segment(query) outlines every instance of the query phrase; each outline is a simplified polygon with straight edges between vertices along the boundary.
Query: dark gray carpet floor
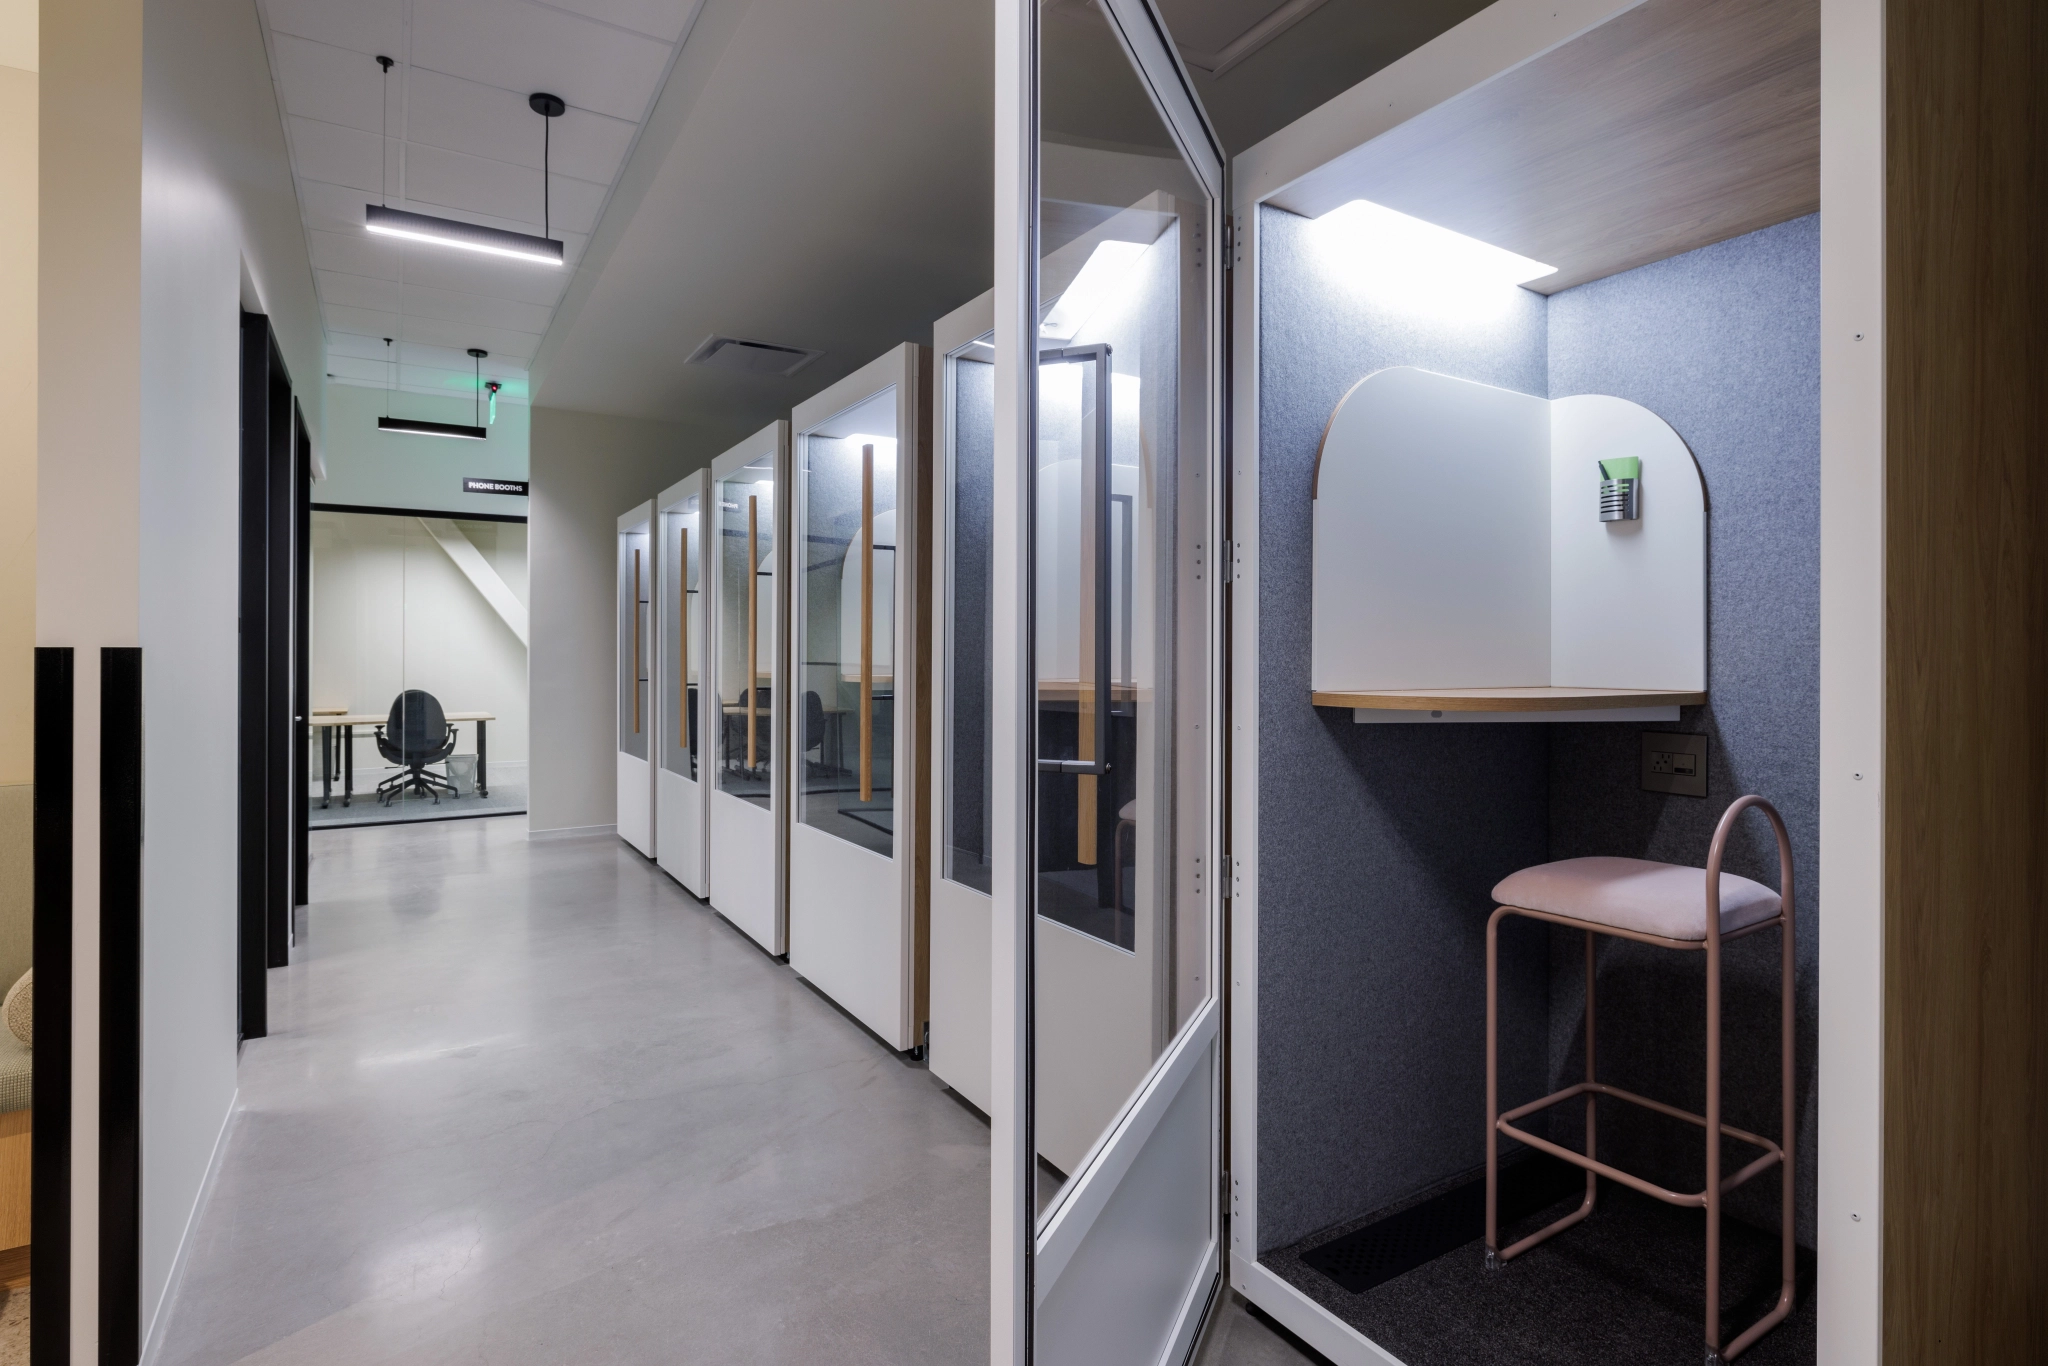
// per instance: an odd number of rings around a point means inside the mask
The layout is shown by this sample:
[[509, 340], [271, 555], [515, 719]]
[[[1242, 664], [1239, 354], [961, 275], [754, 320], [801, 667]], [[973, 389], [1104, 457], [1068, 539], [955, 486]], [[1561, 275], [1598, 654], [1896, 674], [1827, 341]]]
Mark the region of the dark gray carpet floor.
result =
[[[1484, 1270], [1482, 1241], [1472, 1242], [1355, 1296], [1301, 1261], [1302, 1254], [1384, 1217], [1388, 1210], [1337, 1226], [1261, 1257], [1266, 1266], [1410, 1366], [1696, 1366], [1703, 1358], [1704, 1214], [1671, 1207], [1603, 1180], [1593, 1216], [1491, 1273]], [[1779, 1246], [1775, 1235], [1723, 1219], [1723, 1339], [1729, 1341], [1775, 1303], [1779, 1277]], [[1816, 1348], [1811, 1252], [1800, 1250], [1798, 1297], [1790, 1317], [1737, 1358], [1743, 1366], [1813, 1366]], [[1571, 1210], [1568, 1200], [1509, 1227], [1504, 1244]]]

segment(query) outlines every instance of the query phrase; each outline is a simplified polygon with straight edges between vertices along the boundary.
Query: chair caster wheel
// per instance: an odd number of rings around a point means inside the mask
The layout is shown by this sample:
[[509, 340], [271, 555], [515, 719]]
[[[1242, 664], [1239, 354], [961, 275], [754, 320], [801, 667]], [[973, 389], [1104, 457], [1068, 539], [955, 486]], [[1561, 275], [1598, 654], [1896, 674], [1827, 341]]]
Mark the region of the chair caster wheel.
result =
[[1725, 1366], [1725, 1360], [1718, 1349], [1710, 1347], [1705, 1349], [1704, 1360], [1704, 1366]]

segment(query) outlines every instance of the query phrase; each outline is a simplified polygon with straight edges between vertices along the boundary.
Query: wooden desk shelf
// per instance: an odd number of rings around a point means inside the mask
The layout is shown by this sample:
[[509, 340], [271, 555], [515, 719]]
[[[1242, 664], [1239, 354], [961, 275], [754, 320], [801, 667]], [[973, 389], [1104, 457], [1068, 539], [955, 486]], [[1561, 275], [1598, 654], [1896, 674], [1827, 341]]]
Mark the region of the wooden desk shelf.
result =
[[1393, 691], [1313, 691], [1313, 705], [1358, 709], [1474, 712], [1544, 712], [1626, 708], [1702, 705], [1707, 699], [1706, 692], [1684, 691], [1554, 687], [1526, 687], [1413, 689]]

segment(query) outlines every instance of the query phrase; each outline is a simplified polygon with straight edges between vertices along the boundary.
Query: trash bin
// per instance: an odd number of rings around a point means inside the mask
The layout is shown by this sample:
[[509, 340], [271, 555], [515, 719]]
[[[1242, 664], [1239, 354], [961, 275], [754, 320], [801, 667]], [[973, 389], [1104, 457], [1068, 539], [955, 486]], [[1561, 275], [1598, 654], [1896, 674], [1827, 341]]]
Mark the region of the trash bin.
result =
[[476, 783], [476, 756], [472, 754], [456, 754], [449, 757], [446, 762], [447, 775], [457, 794], [465, 796], [474, 795]]

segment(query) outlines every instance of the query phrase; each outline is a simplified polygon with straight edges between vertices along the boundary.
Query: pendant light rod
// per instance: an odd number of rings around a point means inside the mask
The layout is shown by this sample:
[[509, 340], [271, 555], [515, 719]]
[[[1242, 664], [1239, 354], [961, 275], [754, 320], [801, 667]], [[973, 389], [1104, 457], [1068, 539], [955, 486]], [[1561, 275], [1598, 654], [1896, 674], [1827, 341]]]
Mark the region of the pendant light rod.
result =
[[544, 92], [534, 92], [529, 97], [529, 107], [543, 117], [544, 136], [543, 159], [543, 237], [551, 237], [551, 121], [565, 113], [566, 105], [560, 97]]
[[475, 380], [473, 392], [473, 424], [479, 427], [483, 425], [481, 418], [481, 408], [483, 388], [480, 371], [481, 360], [489, 355], [486, 350], [478, 348], [469, 348], [468, 353], [473, 359], [473, 365], [475, 372]]

